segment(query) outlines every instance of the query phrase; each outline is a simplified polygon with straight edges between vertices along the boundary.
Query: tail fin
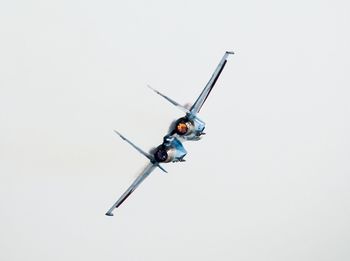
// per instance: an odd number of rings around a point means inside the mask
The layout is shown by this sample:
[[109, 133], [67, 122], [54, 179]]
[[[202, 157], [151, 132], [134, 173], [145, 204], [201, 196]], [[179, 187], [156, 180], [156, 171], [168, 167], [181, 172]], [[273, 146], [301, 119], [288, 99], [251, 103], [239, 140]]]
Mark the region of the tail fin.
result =
[[128, 143], [139, 152], [145, 156], [145, 157], [149, 159], [151, 163], [158, 167], [163, 171], [167, 173], [167, 172], [164, 168], [160, 166], [158, 162], [157, 163], [152, 155], [144, 151], [137, 146], [121, 134], [118, 131], [114, 130], [120, 137]]
[[187, 108], [182, 105], [178, 103], [172, 99], [163, 94], [158, 91], [154, 89], [149, 85], [147, 85], [147, 87], [154, 91], [156, 93], [161, 96], [174, 105], [179, 108], [186, 113], [189, 113], [190, 112]]

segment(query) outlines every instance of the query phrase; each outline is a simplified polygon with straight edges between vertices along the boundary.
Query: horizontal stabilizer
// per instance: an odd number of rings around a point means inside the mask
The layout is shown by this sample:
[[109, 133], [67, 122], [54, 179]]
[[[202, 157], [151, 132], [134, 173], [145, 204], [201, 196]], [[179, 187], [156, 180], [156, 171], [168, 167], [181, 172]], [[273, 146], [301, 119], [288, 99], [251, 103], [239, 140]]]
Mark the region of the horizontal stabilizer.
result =
[[153, 161], [153, 159], [152, 155], [148, 154], [150, 153], [145, 152], [134, 144], [129, 140], [121, 134], [118, 131], [114, 130], [119, 136], [133, 147], [142, 154], [150, 160]]
[[152, 164], [156, 164], [154, 165], [159, 168], [164, 172], [167, 173], [167, 172], [164, 168], [160, 166], [160, 164], [156, 162], [153, 156], [153, 155], [150, 154], [144, 151], [137, 146], [129, 140], [124, 136], [118, 132], [119, 131], [114, 130], [119, 136], [133, 147], [143, 155], [149, 159]]
[[178, 103], [172, 99], [163, 94], [158, 91], [154, 89], [149, 85], [146, 86], [162, 97], [174, 105], [179, 108], [186, 113], [189, 113], [189, 110], [185, 107], [182, 105]]
[[156, 164], [158, 168], [160, 168], [163, 172], [168, 173], [162, 166], [161, 167], [159, 163]]

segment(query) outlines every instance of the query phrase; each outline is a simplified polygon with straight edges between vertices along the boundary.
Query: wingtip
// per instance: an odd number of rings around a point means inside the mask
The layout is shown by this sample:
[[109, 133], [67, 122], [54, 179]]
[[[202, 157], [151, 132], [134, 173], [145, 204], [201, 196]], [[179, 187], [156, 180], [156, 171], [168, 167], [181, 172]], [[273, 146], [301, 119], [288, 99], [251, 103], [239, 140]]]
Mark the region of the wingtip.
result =
[[114, 131], [115, 133], [119, 135], [121, 139], [126, 140], [127, 140], [122, 134], [115, 130]]
[[227, 54], [234, 54], [234, 52], [232, 51], [226, 51]]
[[151, 86], [152, 85], [147, 84], [147, 87], [153, 91], [158, 94], [160, 94], [159, 91], [158, 91]]
[[122, 137], [122, 136], [117, 130], [113, 130], [115, 133]]
[[113, 213], [108, 212], [104, 214], [107, 216], [114, 216]]

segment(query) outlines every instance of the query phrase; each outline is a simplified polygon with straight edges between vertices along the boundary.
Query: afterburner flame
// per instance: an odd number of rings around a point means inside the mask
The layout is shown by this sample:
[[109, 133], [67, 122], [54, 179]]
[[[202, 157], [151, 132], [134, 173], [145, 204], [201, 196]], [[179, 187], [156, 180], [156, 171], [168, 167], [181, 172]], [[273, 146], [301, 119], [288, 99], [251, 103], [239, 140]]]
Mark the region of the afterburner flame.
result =
[[178, 133], [181, 134], [186, 134], [186, 133], [188, 129], [187, 124], [183, 122], [182, 122], [178, 123], [178, 124], [176, 128]]

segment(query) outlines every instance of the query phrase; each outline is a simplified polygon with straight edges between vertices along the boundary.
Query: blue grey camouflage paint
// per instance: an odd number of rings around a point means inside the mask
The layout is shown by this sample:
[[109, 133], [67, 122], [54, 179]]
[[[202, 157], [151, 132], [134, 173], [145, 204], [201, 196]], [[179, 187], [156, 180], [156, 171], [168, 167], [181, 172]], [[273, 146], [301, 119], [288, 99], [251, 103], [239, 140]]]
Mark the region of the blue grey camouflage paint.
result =
[[181, 141], [191, 140], [189, 141], [199, 140], [204, 133], [205, 124], [197, 115], [205, 102], [224, 68], [227, 62], [228, 56], [234, 52], [225, 52], [225, 53], [210, 79], [191, 108], [182, 105], [149, 86], [154, 91], [171, 103], [185, 112], [186, 116], [174, 121], [171, 125], [168, 134], [163, 139], [163, 143], [149, 153], [145, 152], [117, 131], [116, 132], [119, 136], [133, 147], [147, 158], [149, 159], [149, 163], [143, 171], [106, 213], [107, 216], [113, 216], [113, 210], [119, 207], [155, 168], [159, 167], [162, 171], [167, 172], [160, 164], [163, 163], [184, 161], [184, 158], [187, 153]]

